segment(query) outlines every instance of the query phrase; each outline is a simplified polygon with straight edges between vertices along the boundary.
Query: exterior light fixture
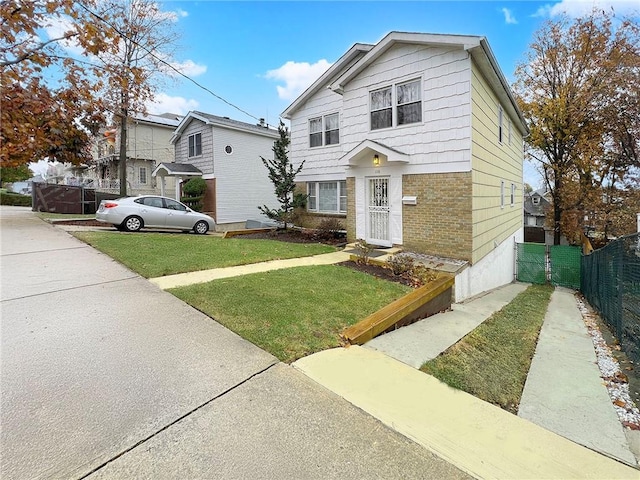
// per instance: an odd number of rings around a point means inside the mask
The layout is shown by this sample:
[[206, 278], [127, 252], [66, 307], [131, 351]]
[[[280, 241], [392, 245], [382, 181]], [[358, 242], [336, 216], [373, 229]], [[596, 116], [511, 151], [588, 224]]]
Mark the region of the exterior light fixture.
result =
[[373, 158], [373, 164], [376, 168], [377, 167], [380, 165], [380, 160], [379, 155], [375, 154]]

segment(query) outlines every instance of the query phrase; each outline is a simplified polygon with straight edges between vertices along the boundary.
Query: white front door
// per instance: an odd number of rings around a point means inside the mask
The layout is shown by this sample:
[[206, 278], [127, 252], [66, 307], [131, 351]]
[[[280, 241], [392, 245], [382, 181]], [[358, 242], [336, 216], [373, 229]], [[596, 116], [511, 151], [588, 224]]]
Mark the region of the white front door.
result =
[[383, 246], [391, 246], [390, 235], [389, 177], [375, 177], [367, 179], [367, 190], [366, 194], [367, 200], [367, 215], [366, 238], [367, 243]]

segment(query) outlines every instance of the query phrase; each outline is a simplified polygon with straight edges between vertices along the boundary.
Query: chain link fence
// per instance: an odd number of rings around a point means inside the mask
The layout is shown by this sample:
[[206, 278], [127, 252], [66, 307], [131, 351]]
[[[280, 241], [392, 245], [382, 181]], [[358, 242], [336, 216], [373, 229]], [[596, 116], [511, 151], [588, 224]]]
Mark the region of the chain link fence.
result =
[[613, 330], [625, 353], [635, 362], [640, 361], [640, 234], [634, 234], [623, 237], [588, 255], [582, 257], [581, 290], [590, 304], [598, 311], [604, 321], [608, 323]]

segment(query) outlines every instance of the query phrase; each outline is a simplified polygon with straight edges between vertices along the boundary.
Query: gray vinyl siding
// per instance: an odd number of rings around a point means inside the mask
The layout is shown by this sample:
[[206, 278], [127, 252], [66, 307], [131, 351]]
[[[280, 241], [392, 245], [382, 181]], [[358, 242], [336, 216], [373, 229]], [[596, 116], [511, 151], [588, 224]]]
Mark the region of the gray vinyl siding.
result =
[[[177, 163], [184, 163], [191, 164], [200, 169], [206, 175], [214, 174], [213, 132], [211, 125], [205, 125], [201, 120], [193, 119], [185, 129], [175, 144], [175, 157]], [[194, 157], [188, 157], [188, 140], [189, 136], [198, 133], [202, 133], [202, 155]]]

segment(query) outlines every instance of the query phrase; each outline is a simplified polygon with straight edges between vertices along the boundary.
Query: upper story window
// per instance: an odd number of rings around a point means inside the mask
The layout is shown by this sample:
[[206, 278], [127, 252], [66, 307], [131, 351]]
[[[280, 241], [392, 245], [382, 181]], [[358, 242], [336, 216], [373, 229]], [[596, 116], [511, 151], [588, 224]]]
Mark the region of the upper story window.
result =
[[202, 138], [201, 133], [197, 133], [189, 136], [188, 139], [188, 157], [193, 157], [202, 155]]
[[370, 92], [370, 99], [371, 129], [373, 130], [392, 127], [394, 125], [401, 125], [422, 122], [421, 80], [414, 80], [412, 81], [403, 83]]
[[392, 91], [391, 86], [387, 88], [371, 92], [370, 99], [371, 97], [371, 130], [392, 127]]
[[515, 205], [515, 199], [516, 185], [512, 183], [511, 186], [510, 201], [510, 205], [513, 206]]
[[532, 202], [534, 205], [538, 205], [540, 202], [540, 197], [536, 195], [537, 196], [532, 196]]
[[147, 184], [147, 168], [145, 167], [140, 167], [139, 170], [139, 183], [142, 184]]
[[501, 105], [498, 105], [498, 139], [499, 143], [503, 143], [503, 117], [504, 117], [503, 113], [503, 109]]
[[337, 112], [326, 116], [313, 118], [309, 120], [309, 143], [310, 147], [316, 147], [326, 145], [339, 144], [339, 116]]

